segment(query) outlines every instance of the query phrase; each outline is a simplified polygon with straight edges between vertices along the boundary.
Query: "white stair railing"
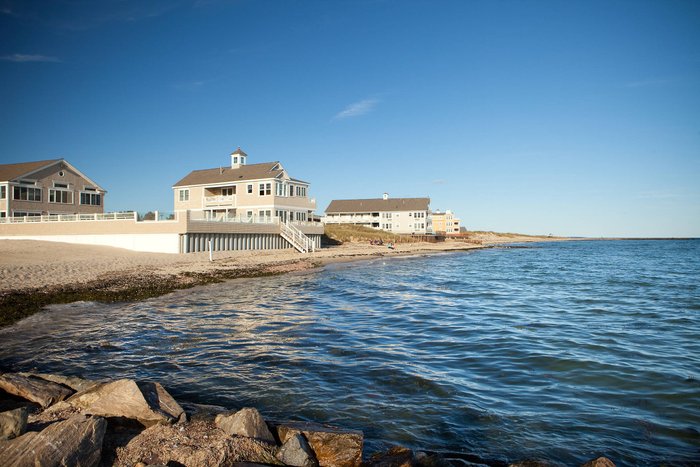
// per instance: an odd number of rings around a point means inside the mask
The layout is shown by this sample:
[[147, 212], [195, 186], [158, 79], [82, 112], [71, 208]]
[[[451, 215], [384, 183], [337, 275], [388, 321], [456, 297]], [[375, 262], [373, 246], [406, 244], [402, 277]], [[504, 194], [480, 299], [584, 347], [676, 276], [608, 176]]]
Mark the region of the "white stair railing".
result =
[[299, 229], [290, 223], [288, 222], [280, 222], [281, 232], [282, 237], [286, 239], [293, 247], [302, 253], [307, 253], [315, 250], [315, 243]]

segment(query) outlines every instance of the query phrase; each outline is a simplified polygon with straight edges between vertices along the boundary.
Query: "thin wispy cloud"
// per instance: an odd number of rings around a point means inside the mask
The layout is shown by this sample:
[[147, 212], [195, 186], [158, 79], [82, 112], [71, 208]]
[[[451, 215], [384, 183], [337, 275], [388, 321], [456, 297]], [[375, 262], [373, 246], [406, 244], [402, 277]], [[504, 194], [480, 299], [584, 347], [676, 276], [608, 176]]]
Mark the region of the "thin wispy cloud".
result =
[[349, 105], [344, 109], [338, 113], [333, 117], [333, 120], [345, 119], [348, 118], [357, 117], [368, 113], [374, 110], [379, 101], [378, 99], [371, 98], [367, 99], [364, 99]]
[[434, 179], [436, 180], [432, 180], [432, 184], [437, 185], [445, 185], [449, 182], [445, 179]]
[[31, 54], [13, 54], [0, 57], [0, 60], [7, 61], [22, 63], [31, 62], [46, 62], [55, 63], [62, 61], [56, 57], [47, 56], [43, 55]]
[[50, 3], [53, 8], [47, 8], [46, 0], [0, 0], [0, 13], [25, 20], [38, 23], [49, 27], [72, 31], [81, 31], [100, 27], [106, 24], [124, 22], [136, 22], [159, 17], [178, 9], [193, 8], [194, 0], [154, 0], [147, 2], [140, 0], [105, 0], [98, 2], [91, 0], [54, 0]]

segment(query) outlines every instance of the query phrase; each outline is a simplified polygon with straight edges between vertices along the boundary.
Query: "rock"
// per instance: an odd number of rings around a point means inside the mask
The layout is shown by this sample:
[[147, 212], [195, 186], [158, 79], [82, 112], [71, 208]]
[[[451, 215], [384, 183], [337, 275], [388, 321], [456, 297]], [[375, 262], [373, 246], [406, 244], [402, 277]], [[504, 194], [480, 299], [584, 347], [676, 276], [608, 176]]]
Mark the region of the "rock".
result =
[[597, 458], [589, 461], [581, 465], [583, 466], [580, 467], [615, 467], [615, 466], [614, 462], [609, 459], [605, 457], [599, 457]]
[[362, 431], [347, 430], [320, 424], [304, 422], [286, 422], [277, 424], [274, 428], [279, 440], [283, 445], [291, 437], [297, 434], [303, 434], [312, 449], [320, 467], [355, 467], [360, 465], [362, 461], [363, 435]]
[[44, 409], [55, 403], [65, 399], [75, 392], [71, 389], [59, 384], [42, 379], [35, 376], [24, 376], [20, 374], [6, 373], [0, 376], [0, 388], [10, 394], [16, 395], [38, 404]]
[[401, 446], [394, 446], [385, 452], [373, 454], [370, 458], [368, 464], [372, 467], [413, 467], [417, 464], [412, 450]]
[[107, 424], [103, 418], [78, 415], [69, 419], [50, 425], [41, 432], [30, 432], [10, 441], [0, 442], [0, 457], [5, 467], [31, 467], [73, 466], [88, 467], [97, 466], [100, 462], [103, 439]]
[[209, 421], [214, 422], [216, 416], [220, 414], [228, 414], [230, 411], [226, 408], [221, 406], [213, 405], [200, 404], [188, 402], [181, 402], [181, 405], [188, 415], [188, 419], [190, 420]]
[[509, 464], [508, 467], [553, 467], [549, 462], [543, 460], [533, 459], [525, 459], [527, 460], [518, 461], [514, 463]]
[[183, 410], [167, 391], [158, 383], [137, 382], [127, 379], [104, 383], [100, 383], [84, 391], [77, 393], [65, 402], [78, 409], [84, 413], [109, 417], [121, 417], [135, 420], [147, 427], [157, 424], [170, 424], [179, 420], [183, 421], [187, 418]]
[[253, 408], [245, 408], [231, 414], [220, 414], [215, 417], [215, 425], [228, 434], [233, 435], [243, 436], [260, 440], [275, 444], [275, 440], [267, 425], [257, 409]]
[[86, 390], [100, 383], [99, 382], [76, 377], [38, 373], [19, 373], [20, 375], [37, 377], [47, 381], [53, 382], [70, 388], [77, 392]]
[[235, 462], [245, 461], [266, 464], [280, 464], [274, 456], [276, 448], [268, 443], [245, 437], [232, 437], [216, 427], [213, 422], [200, 420], [178, 425], [155, 425], [142, 431], [126, 443], [121, 443], [116, 450], [116, 458], [108, 462], [102, 462], [106, 465], [134, 466], [138, 461], [148, 466], [157, 464], [212, 467], [217, 466], [231, 467]]
[[0, 440], [3, 440], [15, 438], [25, 433], [27, 428], [28, 412], [26, 408], [20, 408], [0, 413]]
[[281, 447], [276, 454], [276, 458], [287, 465], [295, 467], [314, 467], [318, 466], [318, 462], [315, 457], [311, 448], [305, 438], [300, 434], [295, 434], [287, 439], [285, 443]]

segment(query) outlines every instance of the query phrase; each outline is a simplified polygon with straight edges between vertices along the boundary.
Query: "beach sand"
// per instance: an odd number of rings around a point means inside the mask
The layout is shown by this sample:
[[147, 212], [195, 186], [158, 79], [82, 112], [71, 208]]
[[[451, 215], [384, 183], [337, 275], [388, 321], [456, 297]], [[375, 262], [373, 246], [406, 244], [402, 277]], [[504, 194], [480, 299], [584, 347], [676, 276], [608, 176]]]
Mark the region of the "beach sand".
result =
[[82, 284], [108, 277], [112, 278], [116, 275], [144, 274], [167, 275], [186, 273], [212, 273], [223, 269], [254, 268], [298, 261], [325, 264], [329, 262], [385, 255], [414, 254], [470, 248], [479, 248], [480, 245], [451, 242], [438, 244], [422, 243], [399, 244], [394, 251], [384, 246], [374, 246], [367, 244], [348, 244], [326, 248], [304, 255], [292, 250], [244, 251], [225, 251], [213, 253], [214, 262], [209, 262], [209, 253], [176, 254], [146, 253], [110, 247], [26, 240], [0, 240], [0, 291], [19, 290], [33, 288]]
[[286, 273], [320, 267], [328, 263], [407, 255], [418, 255], [459, 251], [482, 248], [504, 243], [562, 240], [536, 237], [506, 235], [502, 236], [488, 232], [471, 237], [469, 242], [453, 240], [437, 243], [399, 243], [394, 249], [367, 243], [348, 243], [321, 249], [309, 254], [302, 254], [292, 249], [257, 251], [222, 251], [213, 253], [213, 261], [209, 261], [209, 253], [172, 254], [146, 253], [110, 247], [27, 240], [0, 240], [0, 326], [5, 326], [40, 310], [45, 306], [54, 303], [67, 303], [79, 300], [114, 302], [137, 300], [160, 295], [179, 289], [237, 278]]

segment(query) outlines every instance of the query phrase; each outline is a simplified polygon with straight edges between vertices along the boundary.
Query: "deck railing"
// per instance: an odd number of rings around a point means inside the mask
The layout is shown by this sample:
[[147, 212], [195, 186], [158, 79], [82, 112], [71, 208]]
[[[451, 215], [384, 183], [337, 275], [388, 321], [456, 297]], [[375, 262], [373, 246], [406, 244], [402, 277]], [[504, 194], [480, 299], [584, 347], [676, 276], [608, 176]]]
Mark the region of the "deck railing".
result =
[[[150, 212], [142, 216], [132, 210], [124, 212], [119, 212], [92, 214], [70, 214], [12, 217], [0, 218], [0, 224], [15, 224], [65, 222], [109, 221], [120, 220], [132, 220], [136, 222], [176, 222], [182, 212], [168, 213]], [[245, 215], [213, 217], [201, 211], [189, 211], [189, 217], [190, 221], [219, 223], [217, 222], [248, 224], [281, 224], [280, 218], [275, 216], [249, 216]], [[294, 221], [290, 224], [298, 227], [303, 226], [316, 226], [320, 223], [305, 221]]]

